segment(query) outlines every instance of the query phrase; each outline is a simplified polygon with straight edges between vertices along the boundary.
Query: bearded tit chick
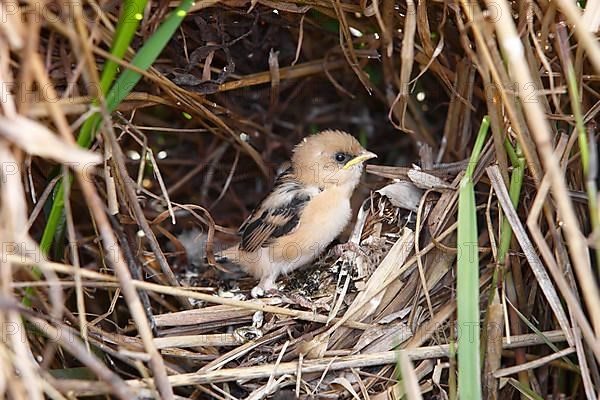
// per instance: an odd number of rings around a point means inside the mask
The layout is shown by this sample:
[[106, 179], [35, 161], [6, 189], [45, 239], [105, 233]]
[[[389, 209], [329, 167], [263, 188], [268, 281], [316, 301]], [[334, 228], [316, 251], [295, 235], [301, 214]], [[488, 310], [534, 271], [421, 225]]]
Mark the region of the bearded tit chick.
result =
[[242, 267], [244, 271], [260, 280], [258, 287], [265, 291], [275, 289], [275, 282], [280, 274], [288, 273], [315, 260], [330, 243], [340, 234], [351, 218], [350, 198], [361, 177], [364, 161], [377, 157], [374, 153], [365, 150], [355, 138], [347, 133], [335, 130], [327, 130], [306, 138], [294, 148], [290, 167], [278, 176], [270, 193], [264, 198], [240, 227], [238, 233], [242, 239], [239, 244], [222, 252], [220, 256]]

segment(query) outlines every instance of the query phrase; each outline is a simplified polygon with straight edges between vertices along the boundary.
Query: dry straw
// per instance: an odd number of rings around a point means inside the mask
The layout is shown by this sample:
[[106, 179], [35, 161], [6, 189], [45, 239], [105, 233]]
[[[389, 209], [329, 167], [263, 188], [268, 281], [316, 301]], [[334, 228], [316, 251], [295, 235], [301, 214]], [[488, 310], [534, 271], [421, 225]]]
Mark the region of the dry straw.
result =
[[[87, 396], [243, 399], [278, 398], [472, 399], [567, 397], [597, 399], [600, 392], [600, 292], [597, 277], [599, 249], [597, 123], [600, 106], [599, 1], [399, 1], [283, 0], [168, 2], [129, 0], [122, 2], [3, 2], [0, 6], [0, 364], [0, 396], [13, 399], [76, 398]], [[254, 280], [220, 262], [213, 254], [236, 240], [235, 229], [260, 200], [302, 136], [327, 128], [348, 130], [379, 157], [356, 192], [356, 215], [340, 239], [343, 246], [328, 248], [314, 265], [281, 279], [282, 290], [272, 298], [250, 299]], [[479, 328], [465, 336], [465, 324]]]

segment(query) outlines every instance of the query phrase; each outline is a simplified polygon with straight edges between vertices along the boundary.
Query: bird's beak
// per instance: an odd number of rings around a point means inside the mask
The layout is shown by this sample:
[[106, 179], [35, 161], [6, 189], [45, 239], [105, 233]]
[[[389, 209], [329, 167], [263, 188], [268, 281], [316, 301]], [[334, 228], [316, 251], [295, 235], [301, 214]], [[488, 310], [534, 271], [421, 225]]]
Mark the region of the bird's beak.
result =
[[345, 165], [341, 168], [345, 170], [348, 169], [353, 166], [361, 163], [365, 161], [373, 158], [377, 158], [377, 155], [371, 152], [366, 151], [352, 159], [345, 164]]

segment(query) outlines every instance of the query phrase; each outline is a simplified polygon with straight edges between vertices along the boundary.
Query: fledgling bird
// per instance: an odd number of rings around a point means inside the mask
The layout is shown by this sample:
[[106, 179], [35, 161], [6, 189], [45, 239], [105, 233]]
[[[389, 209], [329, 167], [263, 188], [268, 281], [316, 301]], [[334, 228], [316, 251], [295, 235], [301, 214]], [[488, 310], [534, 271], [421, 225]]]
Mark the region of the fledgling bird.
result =
[[327, 130], [305, 138], [294, 148], [290, 167], [278, 176], [270, 193], [264, 198], [240, 227], [238, 233], [242, 237], [239, 244], [223, 251], [220, 255], [229, 261], [239, 265], [248, 273], [260, 280], [258, 287], [266, 291], [275, 288], [275, 282], [280, 274], [290, 272], [313, 261], [342, 231], [351, 218], [350, 198], [360, 179], [363, 169], [363, 162], [377, 156], [363, 148], [357, 140], [349, 134], [338, 130]]

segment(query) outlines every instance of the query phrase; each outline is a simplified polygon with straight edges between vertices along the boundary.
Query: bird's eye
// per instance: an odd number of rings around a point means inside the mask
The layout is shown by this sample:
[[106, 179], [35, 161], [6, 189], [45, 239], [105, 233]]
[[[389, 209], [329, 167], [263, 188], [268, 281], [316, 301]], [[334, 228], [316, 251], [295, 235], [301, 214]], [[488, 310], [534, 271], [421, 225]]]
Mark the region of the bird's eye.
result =
[[350, 157], [349, 155], [345, 153], [340, 152], [335, 154], [335, 158], [336, 162], [340, 163], [344, 163], [348, 161]]

